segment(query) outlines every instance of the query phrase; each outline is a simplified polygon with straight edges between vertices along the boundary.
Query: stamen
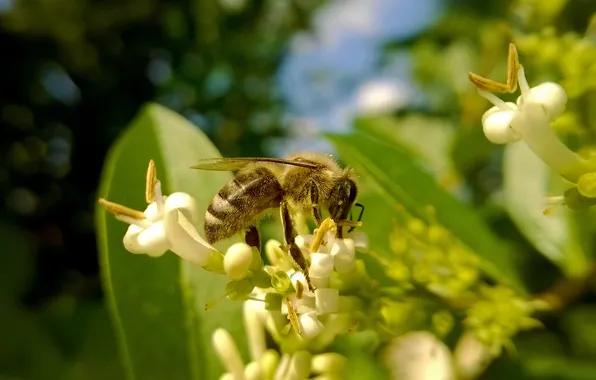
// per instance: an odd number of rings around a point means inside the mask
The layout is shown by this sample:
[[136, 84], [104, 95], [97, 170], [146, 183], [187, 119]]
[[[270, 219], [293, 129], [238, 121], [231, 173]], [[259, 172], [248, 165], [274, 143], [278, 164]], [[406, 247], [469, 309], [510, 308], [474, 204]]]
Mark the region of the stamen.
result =
[[299, 281], [297, 281], [296, 284], [296, 295], [297, 299], [302, 299], [303, 297], [304, 289], [305, 289], [303, 284]]
[[297, 333], [300, 334], [300, 328], [296, 311], [293, 306], [290, 300], [287, 297], [283, 300], [285, 300], [288, 311], [287, 318], [290, 322], [290, 323]]
[[109, 212], [117, 216], [126, 216], [133, 219], [138, 220], [144, 220], [145, 218], [144, 213], [113, 202], [111, 202], [103, 198], [99, 198], [98, 203], [103, 207]]
[[518, 54], [514, 43], [509, 43], [509, 50], [507, 68], [507, 82], [503, 83], [492, 80], [471, 72], [468, 75], [470, 81], [479, 89], [491, 92], [506, 93], [516, 92], [518, 80], [518, 71], [520, 67]]
[[321, 224], [316, 233], [315, 238], [311, 247], [310, 252], [318, 252], [319, 249], [327, 232], [336, 230], [337, 224], [330, 218], [326, 218]]
[[509, 92], [511, 93], [516, 91], [518, 82], [518, 71], [520, 67], [518, 53], [514, 44], [510, 42], [509, 46], [508, 59], [508, 66], [507, 64], [508, 70], [507, 85], [509, 88]]
[[156, 183], [157, 179], [157, 175], [154, 161], [151, 159], [149, 162], [146, 177], [146, 191], [145, 196], [147, 204], [149, 204], [153, 202], [155, 198], [154, 195], [154, 187]]

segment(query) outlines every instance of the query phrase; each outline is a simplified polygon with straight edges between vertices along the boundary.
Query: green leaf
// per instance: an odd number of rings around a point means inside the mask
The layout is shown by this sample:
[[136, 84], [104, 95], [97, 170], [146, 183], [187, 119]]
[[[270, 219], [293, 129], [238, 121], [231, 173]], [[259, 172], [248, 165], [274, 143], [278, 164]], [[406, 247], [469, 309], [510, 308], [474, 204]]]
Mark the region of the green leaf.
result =
[[336, 146], [344, 160], [356, 170], [361, 180], [359, 202], [366, 206], [364, 229], [370, 236], [371, 248], [387, 247], [389, 234], [397, 205], [402, 205], [410, 212], [422, 218], [425, 217], [424, 209], [429, 205], [435, 206], [437, 220], [479, 256], [483, 270], [489, 275], [498, 280], [515, 287], [518, 291], [523, 292], [518, 274], [515, 270], [513, 258], [510, 253], [492, 233], [481, 218], [468, 206], [450, 195], [438, 185], [431, 175], [426, 172], [399, 146], [373, 137], [362, 132], [358, 131], [350, 135], [328, 137]]
[[[97, 226], [103, 279], [120, 342], [125, 370], [129, 379], [216, 379], [222, 372], [222, 367], [210, 344], [213, 330], [218, 327], [226, 328], [235, 336], [240, 347], [245, 347], [240, 304], [225, 300], [209, 311], [203, 311], [206, 303], [224, 295], [226, 279], [183, 261], [170, 251], [160, 258], [129, 254], [121, 242], [128, 225], [118, 221], [111, 215], [99, 209], [97, 213]], [[150, 104], [142, 110], [110, 152], [105, 165], [99, 195], [109, 200], [140, 210], [146, 207], [144, 196], [145, 176], [149, 159], [155, 159], [159, 179], [165, 194], [180, 191], [189, 193], [196, 198], [201, 209], [205, 209], [212, 196], [231, 178], [229, 173], [192, 170], [188, 167], [200, 158], [218, 157], [219, 153], [199, 129], [175, 113], [159, 105]], [[198, 228], [202, 231], [202, 219]]]
[[562, 194], [564, 187], [558, 186], [550, 186], [550, 172], [548, 167], [529, 149], [525, 143], [508, 144], [505, 149], [503, 161], [503, 191], [505, 208], [512, 219], [519, 229], [538, 251], [555, 264], [560, 267], [565, 274], [570, 277], [584, 275], [589, 268], [588, 260], [579, 240], [579, 234], [574, 217], [575, 211], [560, 207], [553, 213], [545, 216], [543, 212], [546, 207], [546, 198], [553, 194]]

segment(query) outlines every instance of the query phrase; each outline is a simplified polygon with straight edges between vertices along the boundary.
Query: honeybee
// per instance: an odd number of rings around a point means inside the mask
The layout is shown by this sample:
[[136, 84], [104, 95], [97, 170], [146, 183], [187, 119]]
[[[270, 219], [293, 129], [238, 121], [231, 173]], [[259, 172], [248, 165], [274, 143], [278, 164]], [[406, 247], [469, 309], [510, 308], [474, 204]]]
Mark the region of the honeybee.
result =
[[[245, 231], [245, 242], [260, 249], [260, 236], [255, 224], [268, 212], [279, 207], [285, 242], [293, 259], [304, 273], [308, 274], [308, 263], [294, 242], [297, 235], [292, 217], [297, 211], [312, 215], [318, 228], [322, 221], [322, 210], [326, 209], [334, 221], [346, 220], [349, 216], [356, 199], [358, 191], [355, 173], [350, 169], [343, 168], [328, 155], [310, 152], [305, 152], [292, 155], [284, 159], [245, 157], [205, 159], [190, 167], [196, 169], [226, 171], [237, 171], [237, 175], [217, 193], [209, 204], [205, 215], [204, 230], [206, 240], [211, 244]], [[342, 227], [338, 225], [337, 234], [339, 238], [343, 237]], [[362, 219], [363, 206], [357, 204], [362, 209], [358, 220]]]

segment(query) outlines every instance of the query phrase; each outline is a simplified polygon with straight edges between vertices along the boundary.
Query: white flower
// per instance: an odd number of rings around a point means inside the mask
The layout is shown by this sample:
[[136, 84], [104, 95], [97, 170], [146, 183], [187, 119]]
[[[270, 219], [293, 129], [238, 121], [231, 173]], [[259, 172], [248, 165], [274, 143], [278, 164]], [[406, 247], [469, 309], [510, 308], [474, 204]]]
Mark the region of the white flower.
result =
[[124, 246], [129, 252], [137, 254], [146, 254], [153, 257], [159, 257], [169, 250], [186, 260], [196, 263], [202, 266], [207, 264], [212, 254], [216, 250], [201, 237], [196, 229], [195, 225], [199, 219], [198, 207], [193, 197], [188, 194], [179, 192], [164, 197], [161, 191], [161, 183], [157, 180], [154, 162], [151, 160], [147, 171], [146, 194], [147, 208], [142, 212], [102, 199], [99, 200], [100, 204], [115, 215], [118, 219], [130, 225], [123, 239]]
[[564, 110], [567, 102], [567, 96], [565, 91], [558, 83], [549, 82], [543, 83], [531, 88], [526, 80], [524, 68], [517, 63], [517, 52], [512, 44], [509, 62], [509, 68], [513, 73], [510, 77], [514, 81], [506, 86], [515, 88], [517, 79], [521, 93], [516, 104], [504, 101], [488, 91], [502, 90], [500, 84], [473, 74], [471, 78], [481, 78], [473, 81], [479, 88], [478, 93], [491, 102], [495, 106], [484, 113], [482, 120], [483, 130], [488, 140], [497, 144], [504, 144], [523, 140], [534, 153], [562, 176], [573, 182], [577, 182], [580, 176], [588, 171], [586, 162], [575, 153], [566, 147], [558, 138], [552, 129], [550, 124], [560, 116]]

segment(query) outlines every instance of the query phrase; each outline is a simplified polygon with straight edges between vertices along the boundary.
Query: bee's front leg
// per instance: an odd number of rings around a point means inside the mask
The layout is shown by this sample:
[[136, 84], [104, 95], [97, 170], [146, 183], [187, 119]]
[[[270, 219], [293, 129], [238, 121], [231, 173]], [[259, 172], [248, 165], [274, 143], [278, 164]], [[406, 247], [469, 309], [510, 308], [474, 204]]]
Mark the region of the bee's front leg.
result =
[[245, 236], [245, 241], [249, 246], [256, 247], [260, 252], [261, 248], [261, 242], [260, 235], [258, 229], [254, 226], [252, 226], [246, 231]]

